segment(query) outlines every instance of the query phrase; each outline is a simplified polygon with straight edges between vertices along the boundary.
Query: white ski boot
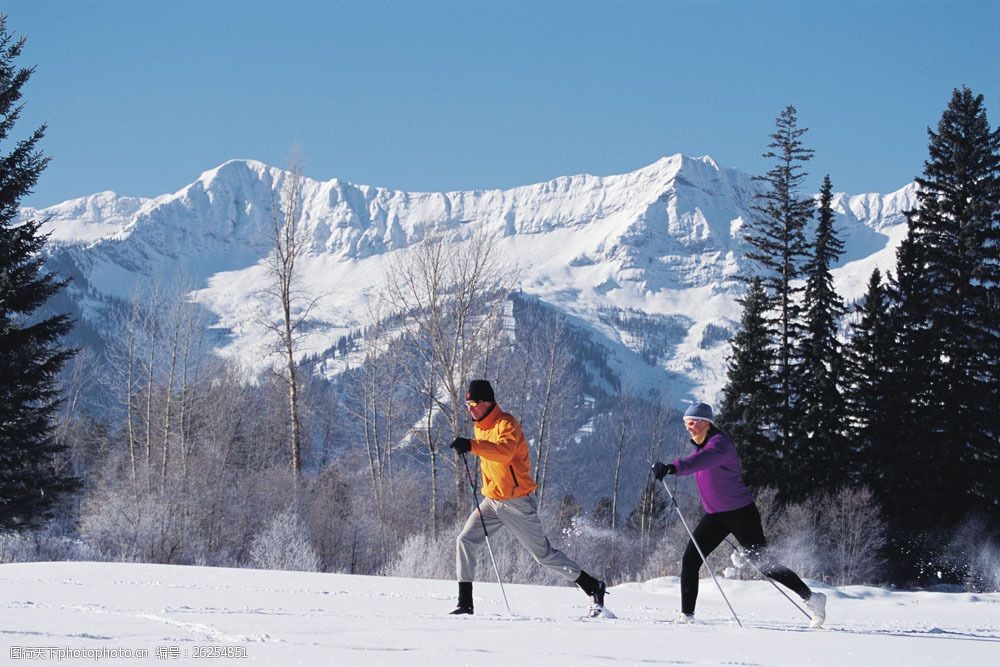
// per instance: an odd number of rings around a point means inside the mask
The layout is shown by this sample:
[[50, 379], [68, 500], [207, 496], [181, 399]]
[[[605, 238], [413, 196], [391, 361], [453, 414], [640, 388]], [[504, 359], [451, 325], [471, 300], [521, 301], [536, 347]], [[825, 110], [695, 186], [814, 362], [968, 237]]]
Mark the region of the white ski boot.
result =
[[824, 623], [826, 616], [826, 595], [819, 592], [813, 592], [810, 597], [804, 602], [811, 614], [810, 628], [820, 628]]

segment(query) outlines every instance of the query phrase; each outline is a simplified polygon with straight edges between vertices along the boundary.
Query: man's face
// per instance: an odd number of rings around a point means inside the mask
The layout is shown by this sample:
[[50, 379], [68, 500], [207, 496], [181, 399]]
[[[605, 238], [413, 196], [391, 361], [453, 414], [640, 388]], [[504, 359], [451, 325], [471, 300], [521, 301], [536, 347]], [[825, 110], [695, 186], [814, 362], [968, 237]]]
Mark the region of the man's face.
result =
[[467, 400], [466, 402], [470, 415], [474, 421], [479, 421], [489, 411], [493, 404], [492, 402], [486, 401], [475, 401]]
[[706, 433], [710, 426], [710, 422], [706, 420], [700, 419], [686, 418], [684, 422], [686, 430], [690, 433], [692, 437], [697, 438]]

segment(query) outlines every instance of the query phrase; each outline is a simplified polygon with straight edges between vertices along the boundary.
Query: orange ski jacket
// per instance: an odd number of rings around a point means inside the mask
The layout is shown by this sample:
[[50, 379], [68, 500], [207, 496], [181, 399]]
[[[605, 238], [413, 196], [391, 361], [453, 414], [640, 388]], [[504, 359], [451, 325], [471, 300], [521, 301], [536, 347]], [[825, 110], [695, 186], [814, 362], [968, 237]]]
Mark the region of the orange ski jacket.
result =
[[471, 451], [481, 459], [482, 491], [486, 497], [496, 500], [506, 500], [526, 496], [535, 490], [537, 485], [532, 478], [528, 445], [518, 421], [511, 415], [501, 410], [499, 405], [494, 405], [493, 409], [479, 421], [474, 423], [474, 437], [471, 444]]

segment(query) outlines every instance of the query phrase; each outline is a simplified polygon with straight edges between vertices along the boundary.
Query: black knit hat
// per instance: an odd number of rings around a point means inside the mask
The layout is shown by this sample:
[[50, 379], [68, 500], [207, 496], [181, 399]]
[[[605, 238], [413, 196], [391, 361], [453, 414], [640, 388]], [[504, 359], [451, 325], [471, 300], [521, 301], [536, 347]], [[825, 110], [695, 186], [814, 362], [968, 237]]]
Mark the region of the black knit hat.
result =
[[472, 380], [469, 385], [468, 391], [466, 395], [466, 400], [475, 401], [480, 401], [495, 402], [495, 397], [493, 389], [490, 383], [486, 380]]

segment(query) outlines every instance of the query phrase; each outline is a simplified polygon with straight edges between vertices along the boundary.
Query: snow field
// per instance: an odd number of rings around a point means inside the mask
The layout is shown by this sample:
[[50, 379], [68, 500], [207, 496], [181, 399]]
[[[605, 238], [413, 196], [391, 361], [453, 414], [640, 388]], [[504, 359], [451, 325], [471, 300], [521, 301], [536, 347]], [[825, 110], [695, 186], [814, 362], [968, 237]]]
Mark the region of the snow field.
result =
[[[829, 596], [827, 625], [821, 630], [807, 630], [807, 619], [767, 582], [720, 580], [745, 627], [737, 627], [711, 579], [702, 579], [697, 625], [682, 626], [671, 623], [679, 605], [678, 581], [671, 577], [613, 587], [606, 601], [619, 619], [583, 619], [589, 601], [577, 588], [505, 585], [514, 617], [508, 617], [496, 582], [475, 584], [476, 617], [449, 617], [458, 587], [452, 581], [176, 566], [67, 562], [0, 565], [4, 599], [0, 604], [0, 662], [8, 662], [15, 647], [116, 648], [146, 649], [148, 658], [86, 659], [118, 665], [158, 665], [157, 649], [176, 652], [169, 664], [352, 665], [635, 665], [639, 664], [779, 666], [806, 665], [926, 666], [951, 665], [994, 667], [1000, 664], [1000, 593], [979, 594], [889, 591], [871, 587], [819, 588]], [[214, 658], [209, 664], [195, 654], [206, 649], [245, 652], [246, 657]], [[83, 659], [66, 658], [59, 662], [82, 665]]]

